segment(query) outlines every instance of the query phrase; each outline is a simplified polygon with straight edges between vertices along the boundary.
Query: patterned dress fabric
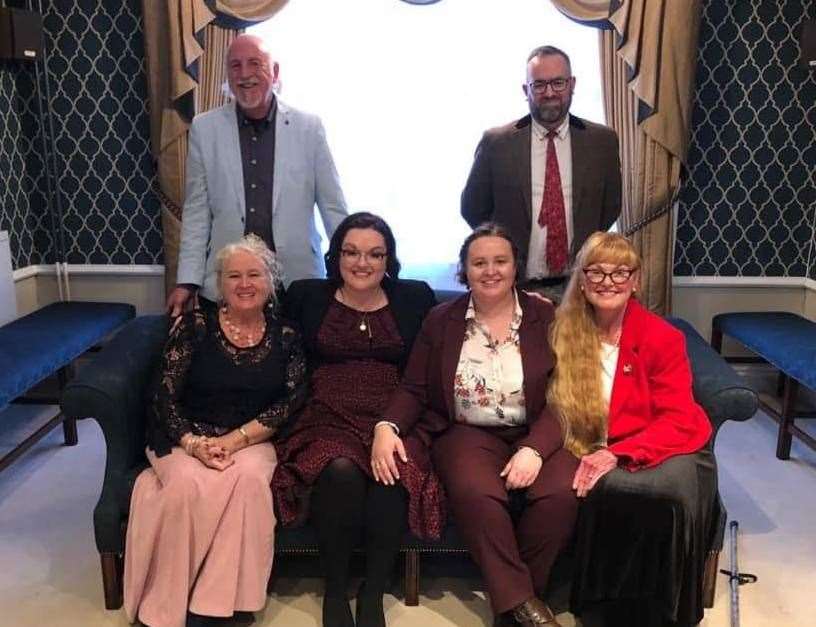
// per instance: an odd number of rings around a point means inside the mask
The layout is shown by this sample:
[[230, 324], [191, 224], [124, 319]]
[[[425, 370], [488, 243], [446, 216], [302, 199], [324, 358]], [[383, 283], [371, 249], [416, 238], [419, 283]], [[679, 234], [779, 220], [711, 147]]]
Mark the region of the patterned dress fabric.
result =
[[[311, 375], [309, 400], [285, 440], [277, 444], [280, 462], [272, 484], [280, 521], [285, 525], [296, 525], [308, 519], [308, 494], [325, 466], [338, 457], [349, 458], [373, 481], [370, 463], [373, 428], [381, 419], [389, 399], [399, 382], [399, 364], [404, 357], [405, 348], [389, 306], [364, 315], [335, 301], [330, 304], [317, 336], [316, 364]], [[444, 518], [442, 487], [432, 468], [426, 448], [417, 437], [410, 435], [403, 438], [409, 463], [398, 462], [401, 483], [408, 493], [409, 529], [419, 537], [439, 538]]]

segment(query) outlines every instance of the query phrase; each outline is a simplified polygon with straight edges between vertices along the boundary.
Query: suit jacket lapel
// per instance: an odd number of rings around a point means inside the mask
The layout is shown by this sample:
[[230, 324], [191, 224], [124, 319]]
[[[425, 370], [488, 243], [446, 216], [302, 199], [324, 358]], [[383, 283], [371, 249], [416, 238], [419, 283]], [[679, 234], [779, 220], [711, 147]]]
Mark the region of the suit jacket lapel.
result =
[[455, 421], [456, 407], [454, 395], [454, 380], [464, 340], [465, 330], [465, 314], [469, 300], [469, 294], [465, 294], [460, 299], [450, 310], [446, 319], [443, 338], [441, 371], [444, 397], [449, 416]]
[[590, 168], [591, 159], [590, 154], [591, 149], [587, 135], [587, 128], [580, 119], [570, 115], [570, 130], [572, 177], [572, 206], [573, 236], [572, 255], [577, 252], [576, 244], [585, 240], [591, 228], [586, 222], [586, 218], [596, 214], [595, 208], [591, 211], [587, 211], [582, 205], [587, 187], [593, 183], [593, 175]]
[[304, 338], [304, 342], [312, 350], [316, 349], [317, 337], [319, 330], [327, 311], [334, 296], [335, 288], [331, 281], [325, 280], [317, 284], [314, 290], [309, 290], [306, 295], [301, 313]]
[[[539, 327], [539, 318], [535, 309], [526, 305], [529, 297], [523, 292], [519, 292], [519, 301], [522, 307], [522, 321], [519, 331], [520, 348], [524, 381], [537, 381], [536, 370], [542, 366], [542, 357], [545, 353], [541, 344], [546, 338], [546, 333]], [[525, 384], [524, 390], [525, 398], [525, 407], [527, 414], [528, 424], [535, 416], [534, 408], [545, 405], [540, 397], [545, 391]]]
[[624, 318], [619, 348], [619, 352], [609, 409], [608, 423], [612, 422], [625, 404], [630, 394], [635, 388], [641, 366], [638, 353], [638, 348], [634, 337], [633, 328], [638, 325], [637, 303], [633, 303], [630, 298]]
[[413, 303], [404, 298], [403, 299], [404, 291], [398, 289], [393, 281], [387, 279], [381, 283], [390, 303], [391, 312], [395, 320], [400, 335], [403, 340], [416, 335], [416, 329], [412, 328], [415, 320]]
[[292, 153], [292, 143], [293, 139], [291, 131], [290, 116], [290, 110], [279, 98], [277, 101], [277, 113], [275, 117], [275, 140], [274, 157], [273, 198], [272, 210], [274, 215], [278, 208], [281, 184], [285, 177], [284, 166], [285, 160], [284, 155]]
[[518, 184], [520, 185], [524, 200], [525, 215], [523, 217], [523, 224], [530, 225], [531, 203], [531, 123], [528, 115], [517, 123], [513, 139], [513, 156], [514, 160], [518, 165], [516, 169], [519, 176]]
[[224, 118], [224, 126], [226, 133], [224, 148], [226, 152], [224, 161], [226, 166], [229, 170], [233, 188], [236, 198], [236, 206], [239, 212], [241, 221], [245, 222], [245, 194], [241, 152], [237, 118], [236, 106], [233, 102], [231, 107], [225, 107], [222, 111]]

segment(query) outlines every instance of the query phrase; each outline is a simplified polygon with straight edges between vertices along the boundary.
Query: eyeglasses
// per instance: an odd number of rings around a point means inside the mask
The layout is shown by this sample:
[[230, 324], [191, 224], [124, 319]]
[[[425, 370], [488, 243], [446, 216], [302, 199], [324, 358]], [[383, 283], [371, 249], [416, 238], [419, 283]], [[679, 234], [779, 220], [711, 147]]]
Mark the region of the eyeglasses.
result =
[[544, 94], [549, 86], [555, 94], [565, 91], [570, 84], [571, 78], [558, 77], [550, 80], [538, 80], [528, 83], [528, 87], [536, 94]]
[[596, 268], [584, 268], [583, 271], [588, 281], [594, 284], [600, 284], [608, 277], [610, 278], [613, 284], [620, 285], [626, 283], [631, 277], [635, 270], [626, 269], [620, 268], [608, 273]]
[[341, 249], [340, 254], [346, 260], [357, 264], [360, 260], [376, 265], [381, 264], [386, 260], [387, 253], [378, 250], [365, 252], [354, 249]]

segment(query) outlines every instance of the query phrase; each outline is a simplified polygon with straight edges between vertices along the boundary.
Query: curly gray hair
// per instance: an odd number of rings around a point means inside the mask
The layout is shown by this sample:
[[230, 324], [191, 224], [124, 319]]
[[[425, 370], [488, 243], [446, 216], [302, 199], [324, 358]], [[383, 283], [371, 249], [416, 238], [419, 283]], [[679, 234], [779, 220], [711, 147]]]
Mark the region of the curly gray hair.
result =
[[221, 290], [223, 271], [226, 260], [237, 252], [242, 251], [254, 255], [263, 263], [265, 277], [269, 288], [268, 301], [274, 305], [277, 303], [277, 291], [282, 282], [282, 273], [280, 265], [276, 258], [275, 254], [267, 245], [263, 239], [250, 232], [239, 240], [226, 245], [217, 252], [215, 268], [217, 277], [217, 284], [219, 302], [224, 299]]

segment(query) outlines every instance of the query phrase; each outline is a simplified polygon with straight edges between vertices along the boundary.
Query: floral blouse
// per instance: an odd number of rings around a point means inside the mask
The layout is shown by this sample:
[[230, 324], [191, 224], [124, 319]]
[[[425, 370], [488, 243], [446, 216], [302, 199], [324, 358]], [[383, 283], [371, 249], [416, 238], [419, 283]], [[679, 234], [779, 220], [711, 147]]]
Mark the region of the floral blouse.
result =
[[454, 392], [456, 404], [456, 421], [477, 426], [514, 426], [526, 423], [525, 399], [523, 389], [524, 380], [518, 331], [522, 320], [522, 311], [516, 294], [515, 306], [508, 337], [502, 341], [492, 341], [488, 328], [477, 320], [472, 298], [465, 315], [466, 325], [465, 336], [457, 367], [454, 383]]
[[256, 419], [269, 428], [281, 427], [302, 403], [306, 393], [305, 361], [299, 336], [292, 328], [281, 324], [272, 312], [267, 312], [266, 334], [256, 346], [241, 348], [231, 343], [219, 326], [217, 308], [188, 313], [178, 319], [172, 328], [165, 348], [160, 376], [153, 400], [153, 416], [147, 444], [160, 456], [167, 453], [187, 431], [197, 435], [218, 436]]

